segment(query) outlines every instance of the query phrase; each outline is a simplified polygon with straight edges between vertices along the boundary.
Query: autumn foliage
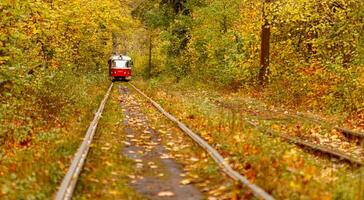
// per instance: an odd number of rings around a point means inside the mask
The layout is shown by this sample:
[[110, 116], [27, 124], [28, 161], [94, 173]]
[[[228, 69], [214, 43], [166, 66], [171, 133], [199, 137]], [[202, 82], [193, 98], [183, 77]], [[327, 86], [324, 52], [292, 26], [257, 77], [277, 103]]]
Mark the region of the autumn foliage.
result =
[[344, 1], [338, 0], [310, 1], [312, 0], [266, 1], [236, 0], [205, 0], [181, 1], [144, 1], [133, 11], [134, 15], [142, 21], [147, 29], [158, 33], [154, 46], [154, 75], [166, 74], [173, 77], [178, 81], [182, 78], [190, 78], [220, 87], [236, 89], [251, 89], [261, 85], [260, 74], [262, 67], [260, 62], [261, 50], [262, 27], [269, 27], [269, 44], [270, 50], [268, 67], [263, 74], [266, 78], [263, 91], [272, 101], [296, 106], [306, 102], [305, 106], [336, 112], [344, 111], [355, 112], [363, 112], [364, 83], [363, 60], [364, 41], [363, 32], [364, 2], [357, 0]]

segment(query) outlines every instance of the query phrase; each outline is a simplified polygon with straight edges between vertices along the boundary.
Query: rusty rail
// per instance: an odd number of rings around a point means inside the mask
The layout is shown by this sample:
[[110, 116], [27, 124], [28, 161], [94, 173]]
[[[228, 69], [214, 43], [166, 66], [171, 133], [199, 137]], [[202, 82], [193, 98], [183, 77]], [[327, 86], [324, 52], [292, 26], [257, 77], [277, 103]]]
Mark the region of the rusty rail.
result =
[[269, 134], [271, 135], [280, 137], [295, 144], [304, 146], [313, 149], [311, 150], [319, 151], [324, 153], [329, 154], [343, 160], [345, 160], [353, 164], [356, 164], [360, 166], [364, 166], [364, 160], [359, 160], [352, 157], [340, 151], [327, 147], [320, 145], [313, 144], [300, 138], [290, 136], [286, 134], [281, 134], [274, 131], [270, 129], [264, 128], [253, 122], [249, 120], [245, 119], [243, 119], [246, 123], [252, 126], [258, 130]]
[[298, 112], [300, 113], [294, 114], [284, 114], [287, 116], [298, 118], [305, 120], [310, 121], [317, 124], [329, 126], [329, 127], [345, 134], [360, 138], [364, 138], [364, 133], [348, 129], [348, 128], [338, 126], [324, 120], [320, 118], [306, 116], [305, 114]]

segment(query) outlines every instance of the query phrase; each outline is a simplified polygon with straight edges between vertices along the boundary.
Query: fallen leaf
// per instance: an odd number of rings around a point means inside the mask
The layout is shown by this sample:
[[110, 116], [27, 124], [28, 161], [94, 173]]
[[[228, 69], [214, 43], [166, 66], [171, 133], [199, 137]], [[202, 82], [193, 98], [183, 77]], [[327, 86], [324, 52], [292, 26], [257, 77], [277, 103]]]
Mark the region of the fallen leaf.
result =
[[200, 161], [199, 160], [199, 159], [195, 157], [191, 157], [190, 160], [194, 162]]
[[121, 193], [116, 190], [109, 190], [109, 194], [113, 195], [117, 195]]
[[106, 151], [110, 149], [110, 147], [101, 147], [102, 150], [106, 150]]
[[135, 179], [137, 177], [134, 175], [126, 175], [131, 179]]
[[170, 159], [172, 157], [166, 154], [163, 154], [159, 157], [162, 159]]
[[170, 197], [175, 195], [173, 192], [169, 191], [162, 191], [158, 193], [158, 196], [163, 197]]
[[183, 179], [183, 180], [179, 182], [183, 185], [187, 185], [191, 183], [191, 180], [189, 179]]

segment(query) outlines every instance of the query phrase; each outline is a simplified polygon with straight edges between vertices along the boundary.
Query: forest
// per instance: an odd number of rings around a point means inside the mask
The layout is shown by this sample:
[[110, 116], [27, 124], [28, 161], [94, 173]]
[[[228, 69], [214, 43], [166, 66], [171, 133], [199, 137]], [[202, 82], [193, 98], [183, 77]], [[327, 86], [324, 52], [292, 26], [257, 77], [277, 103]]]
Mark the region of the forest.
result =
[[[143, 88], [162, 105], [179, 114], [179, 118], [191, 123], [192, 127], [198, 129], [210, 124], [212, 128], [200, 132], [214, 131], [235, 130], [221, 127], [223, 122], [204, 121], [203, 117], [211, 116], [211, 120], [226, 119], [228, 124], [235, 124], [230, 121], [241, 108], [242, 98], [255, 102], [262, 102], [269, 107], [287, 112], [304, 112], [313, 113], [333, 124], [338, 124], [362, 133], [364, 129], [364, 1], [359, 0], [136, 0], [0, 0], [0, 199], [45, 199], [53, 195], [90, 121], [110, 82], [107, 61], [112, 53], [127, 54], [134, 60], [133, 81], [136, 85]], [[294, 192], [285, 194], [282, 188], [274, 189], [274, 183], [286, 183], [278, 180], [265, 188], [278, 199], [360, 199], [364, 194], [363, 186], [349, 188], [351, 178], [345, 177], [330, 180], [325, 187], [307, 183], [307, 191], [303, 188], [310, 178], [304, 176], [302, 185], [290, 187], [303, 196], [294, 196]], [[219, 151], [240, 152], [239, 147], [255, 152], [254, 148], [243, 144], [237, 148], [234, 141], [226, 140], [220, 135], [206, 135], [208, 141], [214, 144], [221, 142]], [[263, 164], [258, 157], [252, 158], [249, 169], [242, 167], [243, 172], [254, 171], [250, 178], [261, 184], [268, 180], [259, 176], [259, 170], [264, 174], [273, 173], [257, 167]], [[233, 109], [233, 114], [218, 116], [207, 101]], [[284, 130], [320, 132], [299, 123], [290, 128], [283, 128], [270, 124], [266, 126]], [[315, 197], [311, 191], [325, 191], [337, 183], [339, 188]], [[257, 152], [264, 152], [267, 145], [277, 145], [274, 141], [258, 147]], [[363, 141], [354, 139], [356, 143], [363, 147]], [[267, 163], [274, 163], [274, 158], [269, 156]], [[293, 177], [286, 184], [295, 183]], [[115, 118], [120, 117], [116, 114], [110, 115]], [[229, 138], [239, 138], [233, 134]], [[362, 173], [362, 169], [352, 173]], [[251, 198], [248, 193], [244, 198]], [[249, 142], [252, 138], [243, 140]]]
[[131, 13], [142, 21], [151, 41], [154, 53], [153, 61], [150, 67], [144, 70], [146, 77], [157, 77], [166, 73], [177, 81], [186, 77], [221, 87], [232, 89], [260, 87], [277, 102], [296, 104], [304, 104], [310, 108], [318, 107], [335, 112], [345, 111], [350, 112], [360, 112], [363, 107], [363, 27], [363, 3], [359, 1], [308, 1], [304, 0], [292, 1], [225, 1], [144, 1]]

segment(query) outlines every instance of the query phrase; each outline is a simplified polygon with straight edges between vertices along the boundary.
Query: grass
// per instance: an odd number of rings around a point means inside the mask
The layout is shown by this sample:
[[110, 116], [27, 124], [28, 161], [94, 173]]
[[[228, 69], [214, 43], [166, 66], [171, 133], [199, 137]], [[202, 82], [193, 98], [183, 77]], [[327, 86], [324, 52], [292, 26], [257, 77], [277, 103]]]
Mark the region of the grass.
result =
[[159, 83], [154, 81], [152, 85], [140, 80], [135, 83], [149, 95], [157, 101], [170, 112], [187, 124], [221, 152], [225, 157], [230, 157], [229, 161], [236, 169], [279, 199], [336, 199], [342, 197], [345, 199], [359, 199], [363, 196], [358, 196], [363, 189], [363, 185], [355, 181], [353, 177], [362, 177], [359, 169], [353, 169], [345, 164], [333, 164], [330, 157], [323, 159], [277, 138], [263, 134], [253, 129], [245, 124], [240, 114], [227, 109], [222, 109], [214, 103], [214, 99], [219, 98], [224, 102], [228, 102], [236, 101], [236, 97], [227, 93], [222, 93], [206, 86], [187, 85], [183, 83], [178, 84], [168, 83], [161, 81]]

